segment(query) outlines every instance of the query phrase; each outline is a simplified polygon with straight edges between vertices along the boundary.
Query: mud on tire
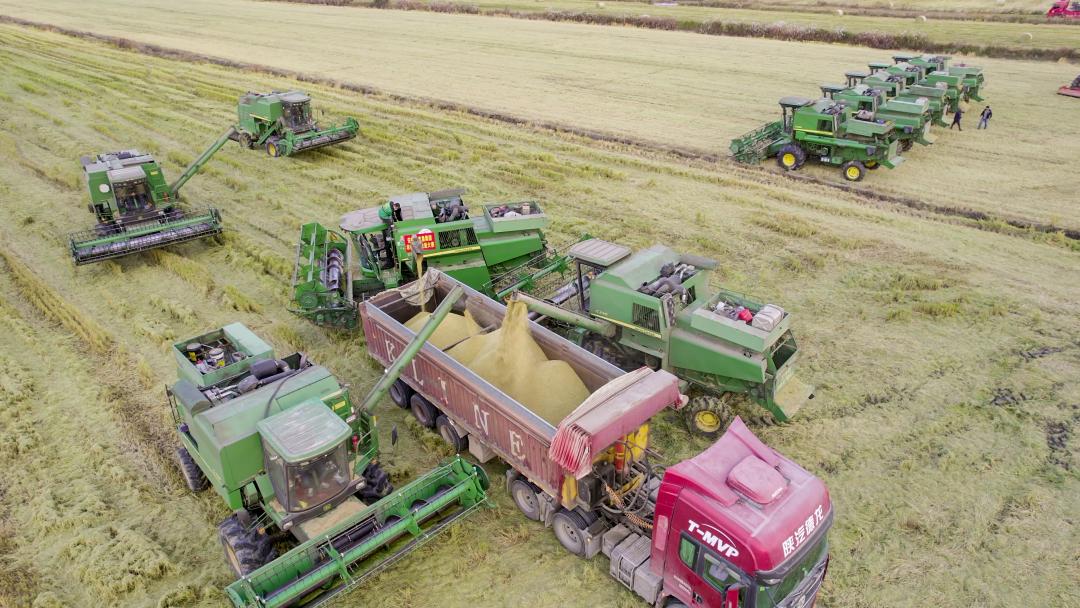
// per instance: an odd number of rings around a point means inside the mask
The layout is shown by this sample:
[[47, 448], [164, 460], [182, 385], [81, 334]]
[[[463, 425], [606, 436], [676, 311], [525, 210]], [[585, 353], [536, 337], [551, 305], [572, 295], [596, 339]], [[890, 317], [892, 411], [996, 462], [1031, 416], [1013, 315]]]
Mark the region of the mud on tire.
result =
[[245, 576], [276, 558], [276, 552], [269, 537], [264, 534], [259, 533], [257, 529], [246, 529], [240, 522], [236, 515], [232, 515], [218, 525], [219, 538], [224, 550], [226, 561], [237, 577]]

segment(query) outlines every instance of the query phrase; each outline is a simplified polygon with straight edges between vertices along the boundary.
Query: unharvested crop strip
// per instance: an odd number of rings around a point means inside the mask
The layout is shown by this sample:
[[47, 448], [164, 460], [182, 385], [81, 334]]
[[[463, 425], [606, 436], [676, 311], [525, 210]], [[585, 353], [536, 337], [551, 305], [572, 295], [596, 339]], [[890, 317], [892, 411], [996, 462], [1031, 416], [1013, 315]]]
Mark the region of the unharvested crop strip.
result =
[[[548, 121], [531, 120], [505, 113], [427, 97], [415, 97], [386, 92], [374, 87], [255, 63], [243, 62], [140, 42], [124, 38], [68, 28], [0, 14], [0, 21], [108, 44], [122, 49], [171, 60], [210, 64], [228, 68], [252, 71], [381, 98], [405, 105], [418, 105], [442, 111], [457, 112], [511, 125], [571, 135], [607, 144], [620, 145], [648, 153], [658, 153], [686, 161], [696, 161], [724, 165], [761, 178], [775, 179], [776, 174], [760, 167], [743, 166], [732, 159], [691, 147], [676, 146]], [[1019, 219], [1002, 217], [979, 211], [934, 204], [912, 198], [880, 193], [807, 175], [783, 173], [784, 178], [832, 188], [854, 195], [855, 200], [864, 199], [901, 206], [924, 213], [932, 219], [934, 215], [971, 220], [970, 227], [995, 232], [989, 224], [1000, 223], [1021, 230], [1050, 234], [1059, 233], [1074, 241], [1080, 240], [1080, 229], [1062, 227]]]

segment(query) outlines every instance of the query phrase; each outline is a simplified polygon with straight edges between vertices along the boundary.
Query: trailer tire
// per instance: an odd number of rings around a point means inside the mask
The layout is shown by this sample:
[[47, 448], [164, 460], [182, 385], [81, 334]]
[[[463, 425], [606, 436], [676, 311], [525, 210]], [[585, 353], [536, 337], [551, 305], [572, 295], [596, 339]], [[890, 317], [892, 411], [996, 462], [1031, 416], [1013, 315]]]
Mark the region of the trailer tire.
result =
[[445, 415], [439, 415], [436, 420], [436, 428], [441, 437], [459, 454], [467, 450], [468, 444], [468, 439], [460, 436], [457, 430]]
[[232, 515], [219, 524], [219, 538], [225, 553], [226, 561], [237, 577], [243, 577], [276, 558], [276, 552], [269, 537], [255, 529], [246, 529], [240, 522], [236, 515]]
[[181, 473], [189, 490], [194, 493], [200, 492], [206, 489], [209, 485], [209, 481], [201, 469], [184, 447], [180, 447], [175, 452], [179, 467]]
[[515, 504], [525, 517], [535, 521], [539, 521], [541, 517], [541, 512], [539, 500], [537, 493], [537, 488], [523, 478], [518, 478], [511, 482], [509, 488], [511, 496]]
[[430, 429], [435, 427], [436, 421], [439, 415], [437, 408], [433, 405], [424, 397], [418, 393], [414, 393], [410, 399], [410, 409], [415, 419], [423, 426]]
[[584, 533], [589, 524], [585, 520], [577, 511], [569, 511], [564, 508], [560, 508], [553, 518], [552, 527], [557, 539], [567, 551], [583, 558], [586, 550]]
[[792, 144], [787, 144], [780, 149], [777, 155], [777, 162], [780, 167], [788, 171], [792, 171], [798, 169], [805, 163], [806, 157], [805, 153], [799, 146]]
[[845, 162], [841, 167], [841, 171], [844, 178], [848, 181], [856, 182], [860, 181], [864, 178], [866, 171], [865, 165], [861, 162], [856, 160]]
[[389, 394], [392, 401], [398, 406], [403, 409], [410, 407], [410, 400], [414, 392], [408, 384], [399, 379], [392, 384], [389, 390]]

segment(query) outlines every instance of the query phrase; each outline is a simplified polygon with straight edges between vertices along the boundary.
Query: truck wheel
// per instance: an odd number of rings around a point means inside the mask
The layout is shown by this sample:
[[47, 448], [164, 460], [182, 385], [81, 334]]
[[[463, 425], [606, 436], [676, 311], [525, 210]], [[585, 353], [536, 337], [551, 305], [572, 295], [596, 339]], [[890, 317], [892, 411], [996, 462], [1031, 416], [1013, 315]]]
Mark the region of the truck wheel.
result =
[[843, 175], [846, 180], [854, 182], [861, 181], [865, 175], [866, 169], [865, 165], [859, 161], [852, 160], [845, 163], [840, 167]]
[[234, 514], [219, 524], [219, 539], [223, 547], [227, 563], [237, 577], [243, 577], [276, 558], [276, 553], [268, 536], [257, 531], [245, 529]]
[[509, 489], [515, 504], [518, 508], [527, 518], [538, 522], [540, 518], [540, 506], [536, 488], [530, 483], [524, 479], [518, 478], [511, 483]]
[[802, 166], [805, 162], [806, 157], [804, 151], [796, 145], [792, 144], [787, 144], [780, 149], [777, 155], [777, 162], [780, 167], [789, 171], [797, 169]]
[[410, 408], [413, 415], [417, 421], [423, 426], [427, 428], [434, 428], [438, 415], [438, 410], [425, 398], [421, 395], [417, 393], [412, 395], [410, 399]]
[[575, 555], [584, 557], [585, 551], [585, 542], [584, 531], [588, 526], [584, 519], [575, 511], [571, 511], [561, 508], [555, 515], [553, 521], [553, 530], [556, 537], [566, 550]]
[[209, 482], [202, 470], [183, 446], [176, 450], [175, 454], [178, 462], [179, 468], [189, 490], [195, 493], [203, 491], [209, 486]]
[[467, 450], [468, 443], [468, 438], [462, 438], [456, 429], [445, 415], [439, 415], [436, 420], [436, 428], [442, 438], [453, 448], [456, 453], [461, 453]]
[[390, 398], [394, 403], [403, 409], [409, 407], [411, 398], [414, 393], [410, 386], [403, 381], [399, 379], [392, 384], [389, 391]]

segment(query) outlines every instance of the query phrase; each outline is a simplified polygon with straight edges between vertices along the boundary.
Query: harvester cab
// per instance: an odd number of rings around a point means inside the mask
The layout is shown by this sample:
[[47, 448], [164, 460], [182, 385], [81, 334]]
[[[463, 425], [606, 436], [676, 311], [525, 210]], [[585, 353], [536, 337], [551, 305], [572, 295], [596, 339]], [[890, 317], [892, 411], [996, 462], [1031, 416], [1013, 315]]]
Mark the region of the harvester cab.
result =
[[153, 156], [133, 149], [81, 158], [85, 184], [90, 196], [89, 209], [98, 221], [93, 229], [69, 234], [69, 250], [76, 265], [91, 263], [222, 233], [221, 217], [216, 208], [192, 210], [183, 208], [179, 203], [180, 190], [232, 136], [234, 131], [230, 128], [187, 167], [180, 177], [171, 185], [167, 183], [159, 165]]
[[[233, 324], [173, 345], [179, 380], [166, 391], [181, 445], [176, 454], [185, 480], [193, 492], [211, 485], [234, 513], [218, 526], [227, 562], [239, 579], [225, 590], [236, 607], [300, 606], [322, 601], [356, 585], [457, 520], [485, 503], [488, 481], [482, 469], [456, 458], [391, 494], [389, 477], [378, 465], [378, 437], [371, 411], [461, 296], [460, 291], [447, 297], [424, 327], [358, 406], [351, 401], [348, 389], [327, 370], [297, 352], [278, 360], [271, 347], [241, 324]], [[287, 542], [296, 546], [278, 558], [275, 545]]]
[[[728, 290], [711, 291], [708, 274], [718, 265], [712, 260], [678, 253], [659, 244], [633, 254], [629, 248], [598, 239], [589, 239], [573, 245], [568, 251], [576, 279], [543, 300], [515, 293], [535, 314], [544, 316], [554, 330], [627, 371], [645, 365], [670, 371], [684, 381], [710, 394], [744, 393], [773, 414], [778, 421], [786, 421], [812, 396], [813, 388], [793, 376], [798, 348], [790, 328], [790, 315], [778, 306], [762, 303]], [[701, 403], [687, 410], [692, 430], [709, 435], [717, 434], [723, 423], [723, 414], [711, 403]]]
[[347, 118], [345, 122], [324, 127], [317, 122], [312, 113], [310, 96], [300, 91], [260, 93], [249, 92], [241, 96], [238, 103], [238, 122], [234, 139], [243, 147], [248, 149], [263, 148], [272, 157], [287, 156], [300, 152], [341, 143], [355, 137], [359, 130], [359, 123], [353, 118]]
[[540, 278], [565, 271], [566, 259], [549, 251], [543, 232], [550, 220], [536, 201], [487, 204], [474, 211], [463, 201], [464, 190], [456, 189], [430, 193], [415, 193], [393, 196], [382, 206], [352, 211], [341, 218], [339, 233], [314, 223], [302, 226], [294, 275], [292, 311], [320, 324], [353, 329], [359, 320], [356, 302], [414, 279], [422, 268], [437, 268], [456, 279], [492, 297], [500, 297], [516, 289], [530, 289]]

